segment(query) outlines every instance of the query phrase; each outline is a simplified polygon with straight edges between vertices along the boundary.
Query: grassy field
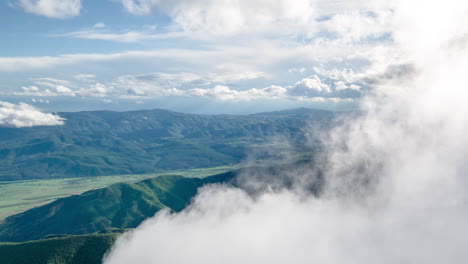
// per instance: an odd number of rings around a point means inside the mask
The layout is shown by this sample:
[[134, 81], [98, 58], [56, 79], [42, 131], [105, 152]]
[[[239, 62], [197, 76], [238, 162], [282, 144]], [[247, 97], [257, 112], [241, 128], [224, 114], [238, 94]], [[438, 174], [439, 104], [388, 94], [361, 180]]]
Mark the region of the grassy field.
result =
[[131, 183], [166, 174], [175, 174], [187, 177], [203, 177], [225, 172], [234, 169], [242, 167], [241, 165], [226, 166], [197, 169], [183, 170], [157, 174], [124, 175], [78, 178], [72, 178], [41, 180], [9, 181], [0, 181], [0, 222], [8, 216], [22, 212], [34, 207], [48, 203], [60, 198], [75, 194], [79, 194], [89, 190], [105, 187], [114, 183], [121, 182]]

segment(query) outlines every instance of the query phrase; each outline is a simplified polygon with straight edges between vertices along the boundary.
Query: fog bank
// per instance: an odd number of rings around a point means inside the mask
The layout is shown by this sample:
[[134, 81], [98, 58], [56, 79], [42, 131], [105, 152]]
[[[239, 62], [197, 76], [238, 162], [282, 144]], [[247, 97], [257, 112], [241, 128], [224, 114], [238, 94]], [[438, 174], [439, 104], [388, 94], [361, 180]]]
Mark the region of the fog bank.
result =
[[[361, 104], [362, 115], [348, 120], [322, 139], [325, 147], [318, 165], [325, 176], [325, 187], [320, 196], [305, 196], [299, 187], [286, 191], [268, 191], [253, 198], [240, 189], [224, 186], [204, 187], [189, 208], [178, 214], [160, 213], [120, 239], [103, 262], [112, 264], [125, 263], [345, 263], [464, 263], [468, 259], [466, 225], [468, 221], [467, 185], [468, 129], [468, 106], [466, 102], [468, 75], [468, 2], [459, 0], [435, 1], [401, 1], [375, 2], [379, 8], [391, 10], [393, 47], [372, 59], [373, 63], [367, 73], [374, 87]], [[292, 181], [303, 182], [316, 175], [312, 172], [301, 175], [291, 175]]]

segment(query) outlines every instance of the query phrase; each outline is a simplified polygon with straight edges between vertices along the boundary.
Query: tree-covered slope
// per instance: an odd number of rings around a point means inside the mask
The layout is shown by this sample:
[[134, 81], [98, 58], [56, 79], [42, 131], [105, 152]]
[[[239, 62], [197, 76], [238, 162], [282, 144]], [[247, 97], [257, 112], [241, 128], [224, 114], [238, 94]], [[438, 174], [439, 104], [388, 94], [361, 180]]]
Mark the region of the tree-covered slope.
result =
[[[183, 210], [191, 201], [201, 186], [216, 183], [226, 184], [242, 188], [253, 195], [257, 192], [270, 191], [278, 191], [283, 188], [299, 188], [303, 191], [309, 191], [318, 196], [323, 182], [312, 161], [304, 161], [270, 167], [249, 167], [204, 178], [185, 178], [177, 175], [161, 176], [139, 182], [135, 184], [121, 183], [111, 185], [105, 188], [89, 191], [82, 194], [59, 199], [49, 204], [34, 208], [22, 213], [8, 217], [0, 225], [0, 242], [19, 242], [44, 238], [54, 235], [74, 235], [89, 234], [106, 230], [132, 228], [136, 227], [143, 221], [163, 208], [167, 208], [175, 212]], [[308, 175], [306, 179], [299, 181], [293, 181], [290, 175]]]
[[147, 218], [152, 216], [162, 208], [168, 208], [174, 211], [179, 211], [187, 206], [199, 187], [209, 183], [226, 182], [235, 176], [235, 172], [230, 172], [202, 179], [196, 178], [186, 178], [179, 176], [162, 176], [145, 180], [135, 184], [122, 183], [114, 184], [105, 188], [89, 191], [82, 194], [59, 199], [49, 204], [31, 209], [23, 213], [8, 217], [0, 226], [0, 241], [11, 242], [17, 242], [40, 239], [52, 235], [67, 235], [88, 234], [112, 228], [134, 228]]
[[[82, 177], [104, 175], [150, 173], [171, 170], [219, 166], [237, 163], [245, 159], [247, 153], [254, 152], [261, 157], [270, 158], [290, 150], [286, 143], [290, 143], [300, 151], [307, 152], [312, 150], [309, 143], [311, 132], [315, 129], [328, 127], [335, 114], [331, 112], [307, 109], [292, 110], [241, 116], [227, 115], [204, 115], [186, 114], [163, 110], [155, 110], [124, 112], [101, 111], [68, 113], [57, 113], [67, 119], [64, 126], [21, 128], [12, 128], [0, 127], [0, 180], [11, 180], [66, 177]], [[277, 136], [281, 136], [280, 140], [273, 141]]]
[[0, 243], [0, 263], [5, 264], [100, 264], [104, 255], [111, 247], [119, 234], [117, 233], [112, 233], [108, 234], [97, 234], [46, 239], [21, 243]]

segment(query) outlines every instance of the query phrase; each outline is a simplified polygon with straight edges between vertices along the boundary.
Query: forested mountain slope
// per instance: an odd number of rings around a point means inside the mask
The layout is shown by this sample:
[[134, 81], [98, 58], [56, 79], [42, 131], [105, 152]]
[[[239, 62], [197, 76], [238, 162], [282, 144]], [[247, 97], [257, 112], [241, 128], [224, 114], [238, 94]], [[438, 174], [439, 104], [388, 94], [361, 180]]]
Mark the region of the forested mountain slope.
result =
[[302, 108], [293, 110], [247, 115], [201, 115], [180, 113], [164, 110], [154, 110], [123, 112], [101, 111], [65, 113], [57, 113], [67, 120], [63, 126], [46, 126], [27, 128], [0, 128], [0, 180], [13, 180], [45, 178], [78, 177], [124, 174], [139, 174], [181, 169], [219, 166], [238, 163], [246, 158], [247, 154], [254, 152], [259, 158], [272, 159], [284, 152], [294, 151], [305, 152], [312, 151], [315, 130], [328, 128], [336, 114], [332, 112]]

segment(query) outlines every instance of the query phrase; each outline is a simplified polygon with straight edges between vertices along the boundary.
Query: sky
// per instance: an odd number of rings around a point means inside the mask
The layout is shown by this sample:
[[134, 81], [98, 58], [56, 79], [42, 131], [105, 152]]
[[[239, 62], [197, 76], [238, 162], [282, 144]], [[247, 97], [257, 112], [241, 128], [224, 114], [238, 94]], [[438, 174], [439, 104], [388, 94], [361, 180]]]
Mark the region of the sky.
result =
[[283, 0], [272, 1], [262, 0], [102, 0], [5, 0], [0, 3], [1, 40], [0, 45], [0, 97], [3, 107], [0, 111], [12, 113], [26, 105], [43, 112], [98, 110], [129, 110], [161, 108], [184, 112], [210, 114], [241, 114], [304, 107], [337, 110], [355, 109], [358, 102], [370, 92], [378, 79], [387, 74], [393, 61], [381, 59], [393, 54], [394, 44], [391, 28], [393, 10], [379, 1], [369, 3], [365, 1]]

